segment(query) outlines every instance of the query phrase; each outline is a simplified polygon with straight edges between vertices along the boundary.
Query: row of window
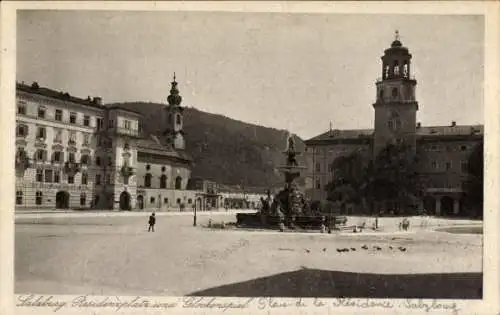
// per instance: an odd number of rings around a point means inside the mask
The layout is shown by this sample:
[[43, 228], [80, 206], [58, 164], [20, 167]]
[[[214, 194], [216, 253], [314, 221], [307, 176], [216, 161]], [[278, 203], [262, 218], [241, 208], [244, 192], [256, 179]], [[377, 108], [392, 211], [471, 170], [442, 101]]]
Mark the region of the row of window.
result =
[[[19, 190], [17, 191], [16, 192], [16, 205], [23, 205], [24, 203], [24, 196], [23, 191]], [[43, 192], [41, 191], [37, 191], [35, 195], [35, 204], [38, 205], [43, 205]], [[87, 202], [87, 197], [85, 193], [81, 193], [80, 196], [80, 206], [85, 206]], [[155, 204], [156, 202], [156, 198], [154, 197], [150, 197], [150, 204]], [[169, 203], [169, 199], [165, 197], [164, 199], [163, 197], [163, 204], [167, 204]], [[181, 204], [181, 200], [179, 197], [176, 201], [177, 204]], [[188, 204], [192, 204], [193, 201], [190, 197], [188, 200]], [[96, 196], [95, 200], [98, 201], [98, 196]]]
[[[441, 164], [442, 163], [440, 163], [436, 161], [432, 161], [430, 164], [432, 169], [436, 170], [440, 170], [442, 165], [442, 169], [447, 170], [451, 170], [452, 168], [452, 162], [450, 161], [445, 162]], [[460, 164], [461, 166], [461, 171], [463, 172], [467, 172], [468, 170], [468, 161], [463, 160]], [[315, 171], [317, 172], [321, 172], [321, 163], [317, 162], [315, 165]], [[329, 167], [329, 171], [332, 172], [334, 171], [330, 163]]]
[[[35, 178], [36, 182], [55, 183], [61, 183], [61, 170], [45, 169], [46, 170], [41, 169], [37, 169]], [[85, 172], [81, 172], [81, 185], [88, 185], [88, 174]], [[75, 184], [75, 176], [68, 173], [67, 178], [67, 184]], [[100, 174], [96, 174], [96, 184], [98, 179], [100, 185]]]
[[[438, 152], [444, 149], [447, 151], [467, 151], [470, 147], [467, 145], [461, 145], [455, 146], [448, 144], [430, 144], [425, 146], [425, 151], [434, 151]], [[349, 151], [345, 148], [335, 149], [317, 148], [308, 147], [305, 152], [313, 152], [317, 154], [330, 155], [336, 153]], [[401, 121], [392, 119], [388, 121], [388, 128], [392, 130], [396, 130], [401, 128]]]
[[[24, 196], [23, 191], [18, 190], [17, 192], [16, 190], [16, 205], [23, 205], [24, 203]], [[43, 192], [39, 191], [37, 191], [35, 195], [35, 204], [38, 205], [43, 205]], [[80, 203], [81, 207], [86, 205], [87, 197], [85, 193], [81, 193], [80, 196]]]
[[[37, 149], [34, 156], [34, 160], [40, 162], [46, 161], [48, 156], [47, 150], [41, 149]], [[55, 163], [62, 163], [64, 160], [64, 152], [60, 151], [53, 151], [51, 161]], [[91, 159], [89, 155], [83, 154], [80, 159], [80, 163], [84, 165], [90, 165]], [[68, 162], [72, 163], [76, 163], [75, 153], [70, 152], [68, 155]], [[18, 149], [17, 156], [25, 156], [26, 154], [23, 149]]]
[[[153, 178], [152, 174], [148, 173], [144, 176], [144, 187], [149, 188], [151, 188], [152, 184], [152, 178]], [[166, 189], [167, 187], [167, 176], [164, 174], [160, 176], [159, 180], [160, 188], [162, 189]], [[182, 189], [182, 178], [178, 175], [175, 180], [175, 189], [180, 190], [178, 189]]]
[[[68, 118], [64, 117], [64, 112], [60, 109], [55, 109], [54, 116], [54, 121], [64, 122], [68, 122], [71, 124], [80, 124], [86, 127], [90, 127], [91, 123], [90, 124], [91, 117], [88, 115], [84, 115], [82, 121], [78, 121], [78, 114], [75, 112], [70, 112]], [[48, 119], [48, 110], [44, 105], [39, 105], [37, 111], [37, 118], [44, 119]], [[27, 111], [26, 109], [26, 105], [23, 101], [18, 103], [17, 113], [21, 115], [26, 115]], [[100, 117], [96, 117], [96, 128], [99, 130], [103, 129], [103, 119]], [[128, 129], [132, 129], [132, 121], [128, 120], [123, 120], [123, 128]], [[109, 126], [112, 127], [114, 126], [114, 121], [109, 119]]]
[[[29, 134], [29, 127], [24, 124], [18, 124], [16, 127], [16, 137], [27, 137]], [[36, 139], [41, 140], [47, 140], [47, 128], [45, 127], [38, 126], [36, 130]], [[55, 128], [54, 132], [53, 143], [62, 143], [63, 135], [63, 129]], [[72, 145], [76, 145], [77, 141], [77, 131], [69, 130], [68, 144]], [[91, 139], [91, 134], [83, 133], [83, 137], [82, 146], [89, 146]]]
[[[54, 116], [54, 121], [64, 122], [68, 122], [71, 124], [80, 124], [87, 127], [90, 127], [90, 119], [91, 119], [89, 115], [84, 115], [82, 121], [78, 121], [78, 114], [75, 112], [70, 112], [68, 118], [64, 117], [64, 112], [60, 109], [55, 109]], [[44, 119], [48, 119], [48, 110], [44, 105], [39, 105], [37, 111], [37, 118]], [[26, 115], [27, 111], [26, 107], [27, 105], [23, 102], [18, 102], [17, 113], [21, 115]], [[97, 124], [98, 128], [102, 126], [102, 118], [97, 118]]]
[[[156, 204], [156, 198], [152, 196], [150, 198], [150, 204]], [[167, 204], [169, 203], [169, 199], [165, 197], [163, 199], [163, 204]], [[179, 198], [177, 198], [176, 202], [177, 204], [181, 204], [181, 199]], [[193, 201], [190, 197], [188, 200], [188, 204], [192, 204]], [[138, 198], [139, 200], [143, 197], [139, 196]]]
[[[447, 188], [451, 189], [456, 188], [464, 188], [465, 182], [458, 183], [454, 184], [448, 183], [440, 183], [432, 182], [432, 181], [427, 183], [427, 188]], [[322, 189], [321, 183], [321, 179], [317, 179], [315, 185], [316, 183], [315, 188], [319, 190], [320, 189]]]

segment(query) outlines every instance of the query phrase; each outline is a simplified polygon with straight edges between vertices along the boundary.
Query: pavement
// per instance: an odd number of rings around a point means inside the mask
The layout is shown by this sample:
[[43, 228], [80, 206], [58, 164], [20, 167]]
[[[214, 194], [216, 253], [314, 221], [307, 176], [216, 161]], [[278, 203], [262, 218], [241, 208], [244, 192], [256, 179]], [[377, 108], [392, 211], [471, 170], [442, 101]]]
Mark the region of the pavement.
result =
[[[430, 298], [477, 298], [482, 284], [482, 251], [483, 239], [481, 234], [457, 234], [424, 230], [390, 233], [327, 234], [315, 233], [285, 233], [206, 229], [207, 220], [228, 222], [235, 221], [234, 214], [242, 210], [234, 210], [222, 213], [199, 212], [198, 227], [193, 227], [192, 213], [181, 214], [159, 213], [155, 233], [147, 233], [147, 213], [128, 212], [88, 216], [62, 215], [16, 215], [15, 236], [15, 293], [128, 295], [132, 294], [173, 296], [214, 294], [223, 296], [246, 295], [275, 295], [300, 296], [314, 293], [317, 297], [348, 296], [359, 292], [390, 297], [400, 296]], [[349, 252], [338, 252], [346, 247]]]

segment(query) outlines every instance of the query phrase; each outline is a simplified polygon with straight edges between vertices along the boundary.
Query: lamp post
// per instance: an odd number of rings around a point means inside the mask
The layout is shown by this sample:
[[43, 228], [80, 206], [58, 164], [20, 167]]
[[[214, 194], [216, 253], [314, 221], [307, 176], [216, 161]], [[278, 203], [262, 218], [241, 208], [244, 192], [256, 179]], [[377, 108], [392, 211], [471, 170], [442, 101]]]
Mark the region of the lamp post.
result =
[[197, 209], [196, 202], [195, 200], [194, 207], [194, 211], [193, 222], [193, 226], [196, 227], [197, 225]]

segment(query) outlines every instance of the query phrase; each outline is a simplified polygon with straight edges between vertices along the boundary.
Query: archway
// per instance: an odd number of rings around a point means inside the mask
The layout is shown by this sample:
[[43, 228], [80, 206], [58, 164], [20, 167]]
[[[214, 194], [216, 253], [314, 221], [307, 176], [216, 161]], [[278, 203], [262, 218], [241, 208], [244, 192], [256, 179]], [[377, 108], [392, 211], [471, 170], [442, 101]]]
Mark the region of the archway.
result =
[[443, 216], [452, 216], [453, 214], [453, 209], [454, 201], [451, 197], [447, 196], [445, 196], [441, 198], [441, 212]]
[[142, 195], [138, 195], [137, 198], [137, 208], [142, 210], [143, 208], [144, 210], [144, 197]]
[[426, 214], [431, 215], [435, 215], [436, 213], [436, 199], [432, 196], [425, 196], [423, 200], [423, 204]]
[[129, 193], [125, 191], [123, 191], [120, 195], [119, 206], [120, 204], [120, 210], [130, 210], [130, 200], [131, 198]]
[[175, 188], [176, 190], [180, 190], [181, 188], [182, 182], [182, 178], [179, 176], [177, 176], [175, 180]]
[[70, 196], [68, 192], [66, 191], [58, 191], [56, 194], [56, 209], [68, 209], [69, 207]]

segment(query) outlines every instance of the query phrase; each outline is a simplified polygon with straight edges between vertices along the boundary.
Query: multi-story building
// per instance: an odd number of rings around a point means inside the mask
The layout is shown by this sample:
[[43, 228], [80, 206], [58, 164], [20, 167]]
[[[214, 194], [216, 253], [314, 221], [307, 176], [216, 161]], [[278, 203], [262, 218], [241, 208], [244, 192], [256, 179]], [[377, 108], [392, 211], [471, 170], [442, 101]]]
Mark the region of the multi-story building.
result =
[[16, 119], [16, 206], [30, 208], [62, 208], [115, 209], [128, 210], [153, 208], [162, 210], [193, 202], [196, 193], [185, 189], [191, 173], [191, 158], [183, 151], [185, 147], [183, 130], [181, 99], [174, 76], [167, 106], [162, 107], [162, 117], [169, 130], [163, 139], [143, 132], [141, 127], [145, 122], [141, 114], [125, 108], [103, 105], [100, 97], [83, 99], [42, 87], [35, 83], [29, 85], [16, 83], [17, 114]]
[[467, 177], [468, 159], [472, 151], [483, 139], [483, 125], [457, 125], [455, 121], [446, 126], [423, 126], [416, 118], [418, 108], [415, 92], [417, 81], [411, 74], [411, 62], [412, 56], [403, 45], [396, 34], [396, 38], [382, 56], [382, 77], [376, 81], [376, 100], [373, 105], [374, 111], [374, 129], [358, 130], [330, 130], [306, 141], [306, 156], [308, 167], [306, 186], [306, 194], [313, 200], [325, 200], [327, 194], [325, 187], [333, 177], [333, 169], [332, 165], [337, 158], [356, 152], [367, 157], [374, 157], [389, 143], [404, 143], [413, 148], [419, 157], [419, 173], [425, 186], [425, 195], [420, 206], [430, 213], [450, 215], [459, 214], [465, 210], [462, 187]]

